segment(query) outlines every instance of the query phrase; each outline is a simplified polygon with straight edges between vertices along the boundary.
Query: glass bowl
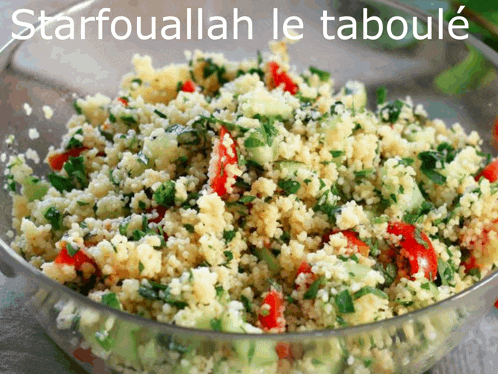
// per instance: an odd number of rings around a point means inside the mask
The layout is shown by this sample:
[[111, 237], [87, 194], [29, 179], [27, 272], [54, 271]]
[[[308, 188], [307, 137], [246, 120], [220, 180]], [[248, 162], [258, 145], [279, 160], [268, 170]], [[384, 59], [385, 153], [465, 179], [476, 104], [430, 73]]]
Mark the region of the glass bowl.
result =
[[[95, 23], [87, 24], [86, 39], [64, 40], [43, 40], [39, 29], [29, 41], [11, 41], [0, 53], [0, 110], [2, 117], [0, 152], [14, 153], [31, 147], [44, 156], [50, 145], [59, 143], [66, 122], [72, 114], [72, 94], [116, 94], [121, 75], [131, 70], [130, 60], [134, 53], [151, 55], [156, 66], [184, 60], [183, 51], [199, 49], [224, 52], [231, 59], [254, 57], [257, 49], [265, 50], [272, 35], [271, 10], [278, 8], [280, 21], [284, 16], [299, 15], [305, 24], [303, 40], [290, 46], [290, 55], [299, 70], [312, 65], [332, 72], [338, 87], [351, 78], [365, 82], [371, 104], [378, 86], [387, 86], [390, 98], [411, 96], [414, 102], [424, 104], [430, 116], [461, 123], [467, 130], [478, 130], [484, 140], [484, 150], [493, 152], [491, 131], [498, 102], [496, 71], [498, 55], [472, 37], [465, 41], [456, 41], [446, 35], [444, 40], [418, 41], [409, 37], [397, 42], [383, 38], [377, 41], [351, 40], [326, 40], [322, 37], [320, 17], [323, 9], [330, 14], [359, 16], [364, 7], [383, 18], [395, 15], [417, 16], [421, 25], [426, 25], [427, 16], [410, 7], [387, 1], [323, 1], [283, 2], [213, 1], [206, 3], [192, 1], [154, 2], [92, 0], [77, 3], [57, 12], [76, 18], [96, 16], [101, 8], [112, 8], [112, 17], [126, 15], [133, 21], [139, 14], [144, 21], [144, 30], [150, 30], [150, 16], [158, 16], [158, 31], [163, 15], [179, 16], [184, 27], [187, 7], [195, 9], [202, 7], [205, 15], [221, 15], [230, 19], [234, 7], [239, 8], [239, 15], [249, 15], [254, 23], [254, 39], [249, 40], [245, 31], [235, 42], [230, 31], [228, 40], [197, 39], [195, 16], [193, 38], [188, 41], [183, 27], [181, 40], [141, 40], [134, 36], [120, 42], [110, 35], [108, 22], [100, 40]], [[487, 312], [498, 296], [498, 273], [493, 273], [463, 292], [437, 304], [402, 316], [370, 324], [331, 330], [273, 335], [239, 334], [204, 331], [163, 324], [103, 306], [44, 276], [9, 247], [11, 199], [7, 191], [1, 189], [0, 207], [5, 213], [0, 222], [0, 270], [8, 277], [25, 279], [28, 306], [56, 343], [92, 373], [126, 372], [171, 373], [261, 373], [285, 372], [306, 373], [422, 373], [455, 347], [466, 333], [467, 326]], [[294, 360], [278, 360], [275, 350], [291, 350]], [[41, 105], [50, 105], [56, 113], [51, 120], [44, 119]], [[28, 137], [28, 130], [35, 126], [42, 136], [35, 142]], [[29, 117], [22, 109], [24, 101], [35, 109]], [[47, 166], [40, 164], [34, 168], [38, 176], [47, 171]], [[10, 134], [15, 135], [15, 142], [9, 146], [5, 141]], [[56, 23], [47, 26], [47, 34], [53, 34]], [[437, 22], [433, 19], [433, 33], [437, 35]], [[109, 330], [108, 335], [102, 336], [103, 329]]]

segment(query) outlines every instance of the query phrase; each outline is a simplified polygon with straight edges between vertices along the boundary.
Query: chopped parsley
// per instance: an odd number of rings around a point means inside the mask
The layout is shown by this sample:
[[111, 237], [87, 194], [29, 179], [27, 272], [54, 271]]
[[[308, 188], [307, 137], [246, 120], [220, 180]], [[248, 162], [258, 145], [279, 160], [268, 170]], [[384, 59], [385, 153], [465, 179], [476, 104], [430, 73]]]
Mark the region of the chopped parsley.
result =
[[166, 181], [154, 192], [153, 197], [157, 204], [167, 207], [174, 206], [174, 201], [176, 190], [175, 182], [171, 181]]
[[286, 179], [284, 180], [279, 180], [277, 184], [284, 192], [287, 195], [296, 194], [299, 189], [300, 189], [301, 185], [300, 183], [291, 179]]
[[45, 219], [51, 224], [52, 228], [56, 230], [60, 230], [62, 226], [62, 216], [58, 209], [52, 206], [48, 208], [44, 215]]
[[319, 77], [320, 81], [325, 82], [329, 80], [330, 79], [331, 73], [319, 69], [312, 66], [311, 67], [310, 65], [309, 70], [312, 74], [315, 74]]
[[354, 302], [349, 290], [344, 290], [335, 295], [335, 303], [340, 313], [344, 314], [353, 313], [355, 312]]

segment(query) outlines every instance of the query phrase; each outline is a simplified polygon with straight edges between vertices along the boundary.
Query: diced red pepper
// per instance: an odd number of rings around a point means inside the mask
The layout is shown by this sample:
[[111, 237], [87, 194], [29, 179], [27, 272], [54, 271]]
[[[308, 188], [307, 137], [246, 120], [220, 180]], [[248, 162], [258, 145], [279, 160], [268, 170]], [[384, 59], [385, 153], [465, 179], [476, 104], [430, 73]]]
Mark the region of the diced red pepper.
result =
[[84, 263], [88, 263], [92, 265], [98, 273], [98, 267], [94, 260], [88, 256], [81, 247], [72, 257], [68, 252], [65, 241], [64, 243], [63, 241], [61, 250], [55, 259], [54, 262], [58, 264], [64, 264], [74, 266], [76, 270], [80, 270]]
[[[215, 161], [216, 163], [214, 171], [214, 175], [212, 175], [210, 184], [213, 190], [220, 196], [224, 196], [227, 192], [226, 184], [228, 179], [227, 167], [230, 165], [237, 165], [238, 162], [236, 145], [235, 141], [227, 130], [223, 125], [220, 130], [219, 142], [217, 150], [215, 152]], [[224, 144], [224, 140], [228, 137], [232, 140], [232, 143], [228, 149]]]
[[69, 157], [76, 157], [80, 156], [81, 153], [89, 149], [88, 147], [77, 147], [79, 148], [74, 148], [66, 151], [62, 153], [56, 153], [49, 156], [48, 161], [50, 167], [55, 171], [59, 171], [63, 168], [64, 163], [68, 161]]
[[369, 256], [369, 249], [370, 249], [368, 245], [358, 238], [358, 234], [351, 230], [335, 230], [330, 232], [323, 235], [322, 238], [322, 243], [328, 243], [331, 235], [339, 233], [339, 232], [343, 234], [346, 238], [350, 247], [356, 247], [359, 253], [365, 256]]
[[120, 97], [116, 100], [119, 101], [123, 106], [127, 107], [129, 103], [129, 101], [124, 97]]
[[285, 328], [284, 310], [285, 308], [283, 304], [283, 297], [282, 293], [272, 288], [266, 295], [263, 301], [262, 306], [262, 310], [258, 317], [260, 323], [264, 330], [267, 331], [273, 329], [278, 329], [283, 331]]
[[467, 273], [474, 269], [478, 268], [478, 266], [475, 257], [472, 255], [470, 255], [467, 259], [462, 262], [463, 267], [464, 265], [465, 271]]
[[400, 242], [398, 243], [399, 249], [396, 256], [396, 260], [398, 268], [398, 276], [409, 277], [419, 272], [419, 270], [423, 270], [426, 278], [433, 280], [436, 278], [438, 269], [437, 261], [437, 257], [431, 242], [427, 235], [413, 225], [402, 222], [390, 222], [387, 231], [391, 234], [402, 237]]
[[476, 182], [477, 180], [478, 182], [481, 177], [485, 177], [487, 179], [491, 182], [494, 182], [498, 180], [498, 159], [496, 159], [496, 160], [487, 165], [475, 178]]
[[282, 70], [279, 64], [273, 61], [269, 61], [267, 65], [267, 69], [270, 75], [270, 81], [269, 83], [272, 88], [275, 88], [283, 85], [283, 90], [289, 92], [293, 95], [298, 92], [298, 87], [292, 80], [287, 73]]
[[494, 305], [495, 305], [496, 308], [498, 308], [498, 300], [497, 300]]
[[191, 80], [187, 80], [187, 81], [183, 83], [181, 90], [181, 91], [185, 92], [189, 92], [191, 93], [195, 92], [196, 88], [196, 84], [192, 81]]

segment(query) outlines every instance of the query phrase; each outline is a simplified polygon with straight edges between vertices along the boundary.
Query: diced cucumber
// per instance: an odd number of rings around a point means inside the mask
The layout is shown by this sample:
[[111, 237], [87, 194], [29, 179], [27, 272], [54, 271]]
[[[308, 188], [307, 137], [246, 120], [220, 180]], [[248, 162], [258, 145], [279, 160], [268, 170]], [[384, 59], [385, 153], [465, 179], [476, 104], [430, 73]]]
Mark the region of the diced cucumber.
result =
[[409, 125], [404, 132], [406, 139], [412, 142], [417, 142], [427, 144], [435, 144], [435, 128], [430, 127], [426, 127], [422, 128], [417, 125]]
[[262, 367], [271, 365], [277, 363], [279, 358], [276, 351], [274, 342], [254, 341], [237, 341], [233, 343], [234, 349], [237, 353], [241, 362], [245, 365], [253, 367]]
[[352, 277], [356, 280], [361, 280], [365, 278], [367, 274], [371, 271], [371, 268], [365, 265], [360, 264], [352, 261], [348, 261], [343, 263], [343, 264]]
[[288, 160], [283, 160], [279, 161], [276, 161], [274, 164], [276, 169], [286, 172], [288, 176], [296, 175], [296, 173], [300, 170], [309, 170], [307, 166], [303, 163], [298, 161]]
[[406, 212], [412, 212], [415, 210], [420, 207], [425, 200], [417, 184], [415, 183], [411, 192], [411, 199], [410, 199], [401, 207], [400, 208]]
[[47, 192], [49, 188], [49, 184], [34, 177], [30, 176], [25, 178], [22, 184], [22, 194], [27, 198], [30, 203], [35, 200], [39, 200], [43, 198]]
[[122, 361], [133, 367], [138, 368], [141, 366], [138, 352], [137, 335], [140, 328], [136, 325], [131, 324], [127, 322], [121, 321], [115, 325], [113, 329], [115, 332], [115, 344], [111, 350], [114, 355]]
[[272, 274], [277, 274], [281, 269], [280, 265], [277, 259], [271, 251], [267, 248], [256, 248], [255, 251], [256, 256], [267, 264], [268, 268]]
[[365, 87], [363, 83], [356, 81], [348, 81], [342, 89], [341, 88], [340, 94], [344, 95], [341, 100], [345, 106], [349, 109], [354, 109], [354, 111], [359, 112], [363, 111], [365, 109], [367, 102], [367, 95]]
[[310, 369], [309, 374], [335, 374], [341, 372], [344, 364], [345, 352], [338, 339], [333, 339], [333, 340], [317, 344], [314, 350], [306, 352], [303, 358], [304, 363], [310, 361], [311, 365], [305, 365]]
[[276, 141], [273, 141], [271, 146], [267, 144], [266, 140], [261, 132], [257, 131], [250, 131], [249, 134], [244, 143], [246, 149], [248, 154], [248, 159], [253, 161], [262, 166], [263, 166], [274, 161], [276, 157], [278, 149], [278, 145]]

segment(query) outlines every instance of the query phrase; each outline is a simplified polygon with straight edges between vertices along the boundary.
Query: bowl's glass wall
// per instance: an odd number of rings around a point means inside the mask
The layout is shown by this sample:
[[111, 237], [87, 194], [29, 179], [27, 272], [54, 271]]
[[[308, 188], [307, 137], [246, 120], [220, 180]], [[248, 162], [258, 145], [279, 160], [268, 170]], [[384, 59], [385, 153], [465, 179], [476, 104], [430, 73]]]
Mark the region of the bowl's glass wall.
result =
[[[101, 8], [112, 8], [111, 17], [126, 15], [134, 22], [138, 14], [142, 17], [144, 33], [151, 33], [150, 17], [157, 16], [157, 40], [138, 40], [135, 31], [127, 41], [116, 41], [110, 33], [108, 22], [100, 41], [95, 22], [87, 25], [86, 39], [65, 40], [43, 40], [38, 32], [31, 40], [11, 45], [0, 56], [0, 110], [1, 115], [0, 153], [33, 148], [42, 156], [51, 144], [58, 143], [64, 131], [64, 124], [72, 114], [72, 92], [82, 95], [100, 92], [110, 95], [117, 93], [121, 76], [132, 68], [130, 62], [134, 53], [152, 55], [155, 67], [184, 60], [183, 50], [199, 49], [224, 52], [232, 59], [255, 57], [255, 50], [267, 50], [267, 43], [272, 37], [272, 9], [278, 7], [280, 21], [286, 16], [299, 15], [304, 21], [304, 39], [288, 48], [298, 70], [313, 65], [332, 72], [339, 88], [348, 79], [365, 81], [372, 103], [378, 86], [387, 86], [390, 98], [411, 96], [414, 102], [424, 104], [430, 116], [461, 123], [467, 130], [478, 130], [484, 139], [484, 149], [490, 150], [491, 129], [498, 105], [498, 87], [495, 70], [497, 58], [478, 54], [485, 49], [478, 43], [458, 42], [450, 39], [425, 41], [405, 40], [398, 43], [375, 42], [355, 41], [326, 40], [322, 37], [320, 16], [324, 9], [331, 15], [360, 15], [364, 7], [382, 17], [397, 15], [413, 16], [396, 7], [377, 2], [312, 1], [286, 2], [213, 1], [206, 3], [191, 1], [156, 2], [116, 1], [88, 1], [66, 11], [74, 18], [96, 16]], [[89, 362], [86, 369], [103, 374], [111, 369], [174, 373], [204, 372], [209, 373], [269, 373], [277, 370], [311, 373], [361, 372], [384, 373], [398, 372], [415, 373], [423, 372], [458, 343], [469, 321], [480, 317], [489, 309], [498, 293], [492, 290], [498, 283], [496, 274], [482, 282], [471, 291], [411, 316], [357, 328], [311, 334], [262, 337], [235, 337], [224, 334], [195, 332], [146, 321], [101, 307], [42, 277], [39, 272], [31, 270], [7, 248], [0, 248], [0, 269], [6, 273], [27, 278], [29, 304], [49, 333], [65, 350]], [[248, 40], [243, 27], [238, 41], [234, 41], [231, 32], [227, 41], [198, 40], [196, 10], [203, 7], [205, 17], [220, 14], [228, 19], [229, 30], [233, 28], [232, 9], [237, 6], [240, 15], [249, 15], [254, 23], [254, 39]], [[457, 91], [441, 82], [458, 75], [452, 68], [466, 61], [482, 65], [482, 74], [476, 79], [463, 80]], [[168, 41], [160, 39], [161, 18], [168, 15], [177, 16], [182, 22], [182, 40]], [[0, 222], [0, 239], [9, 242], [11, 199], [3, 188], [0, 192], [0, 208], [5, 213]], [[187, 7], [194, 8], [193, 39], [186, 40], [185, 18]], [[60, 309], [69, 302], [66, 313], [85, 316], [77, 323], [64, 323], [62, 316], [56, 321]], [[109, 351], [95, 337], [105, 328], [109, 329], [109, 338], [117, 341]], [[292, 359], [275, 360], [276, 345], [291, 351]], [[41, 105], [50, 105], [56, 111], [52, 120], [45, 120]], [[29, 139], [28, 130], [35, 126], [42, 136], [35, 141]], [[28, 117], [21, 108], [26, 101], [35, 109]], [[6, 145], [5, 140], [12, 133], [17, 138], [12, 146]], [[95, 359], [81, 348], [92, 348]], [[34, 169], [41, 174], [46, 166], [38, 165]], [[54, 34], [54, 24], [46, 33]]]

